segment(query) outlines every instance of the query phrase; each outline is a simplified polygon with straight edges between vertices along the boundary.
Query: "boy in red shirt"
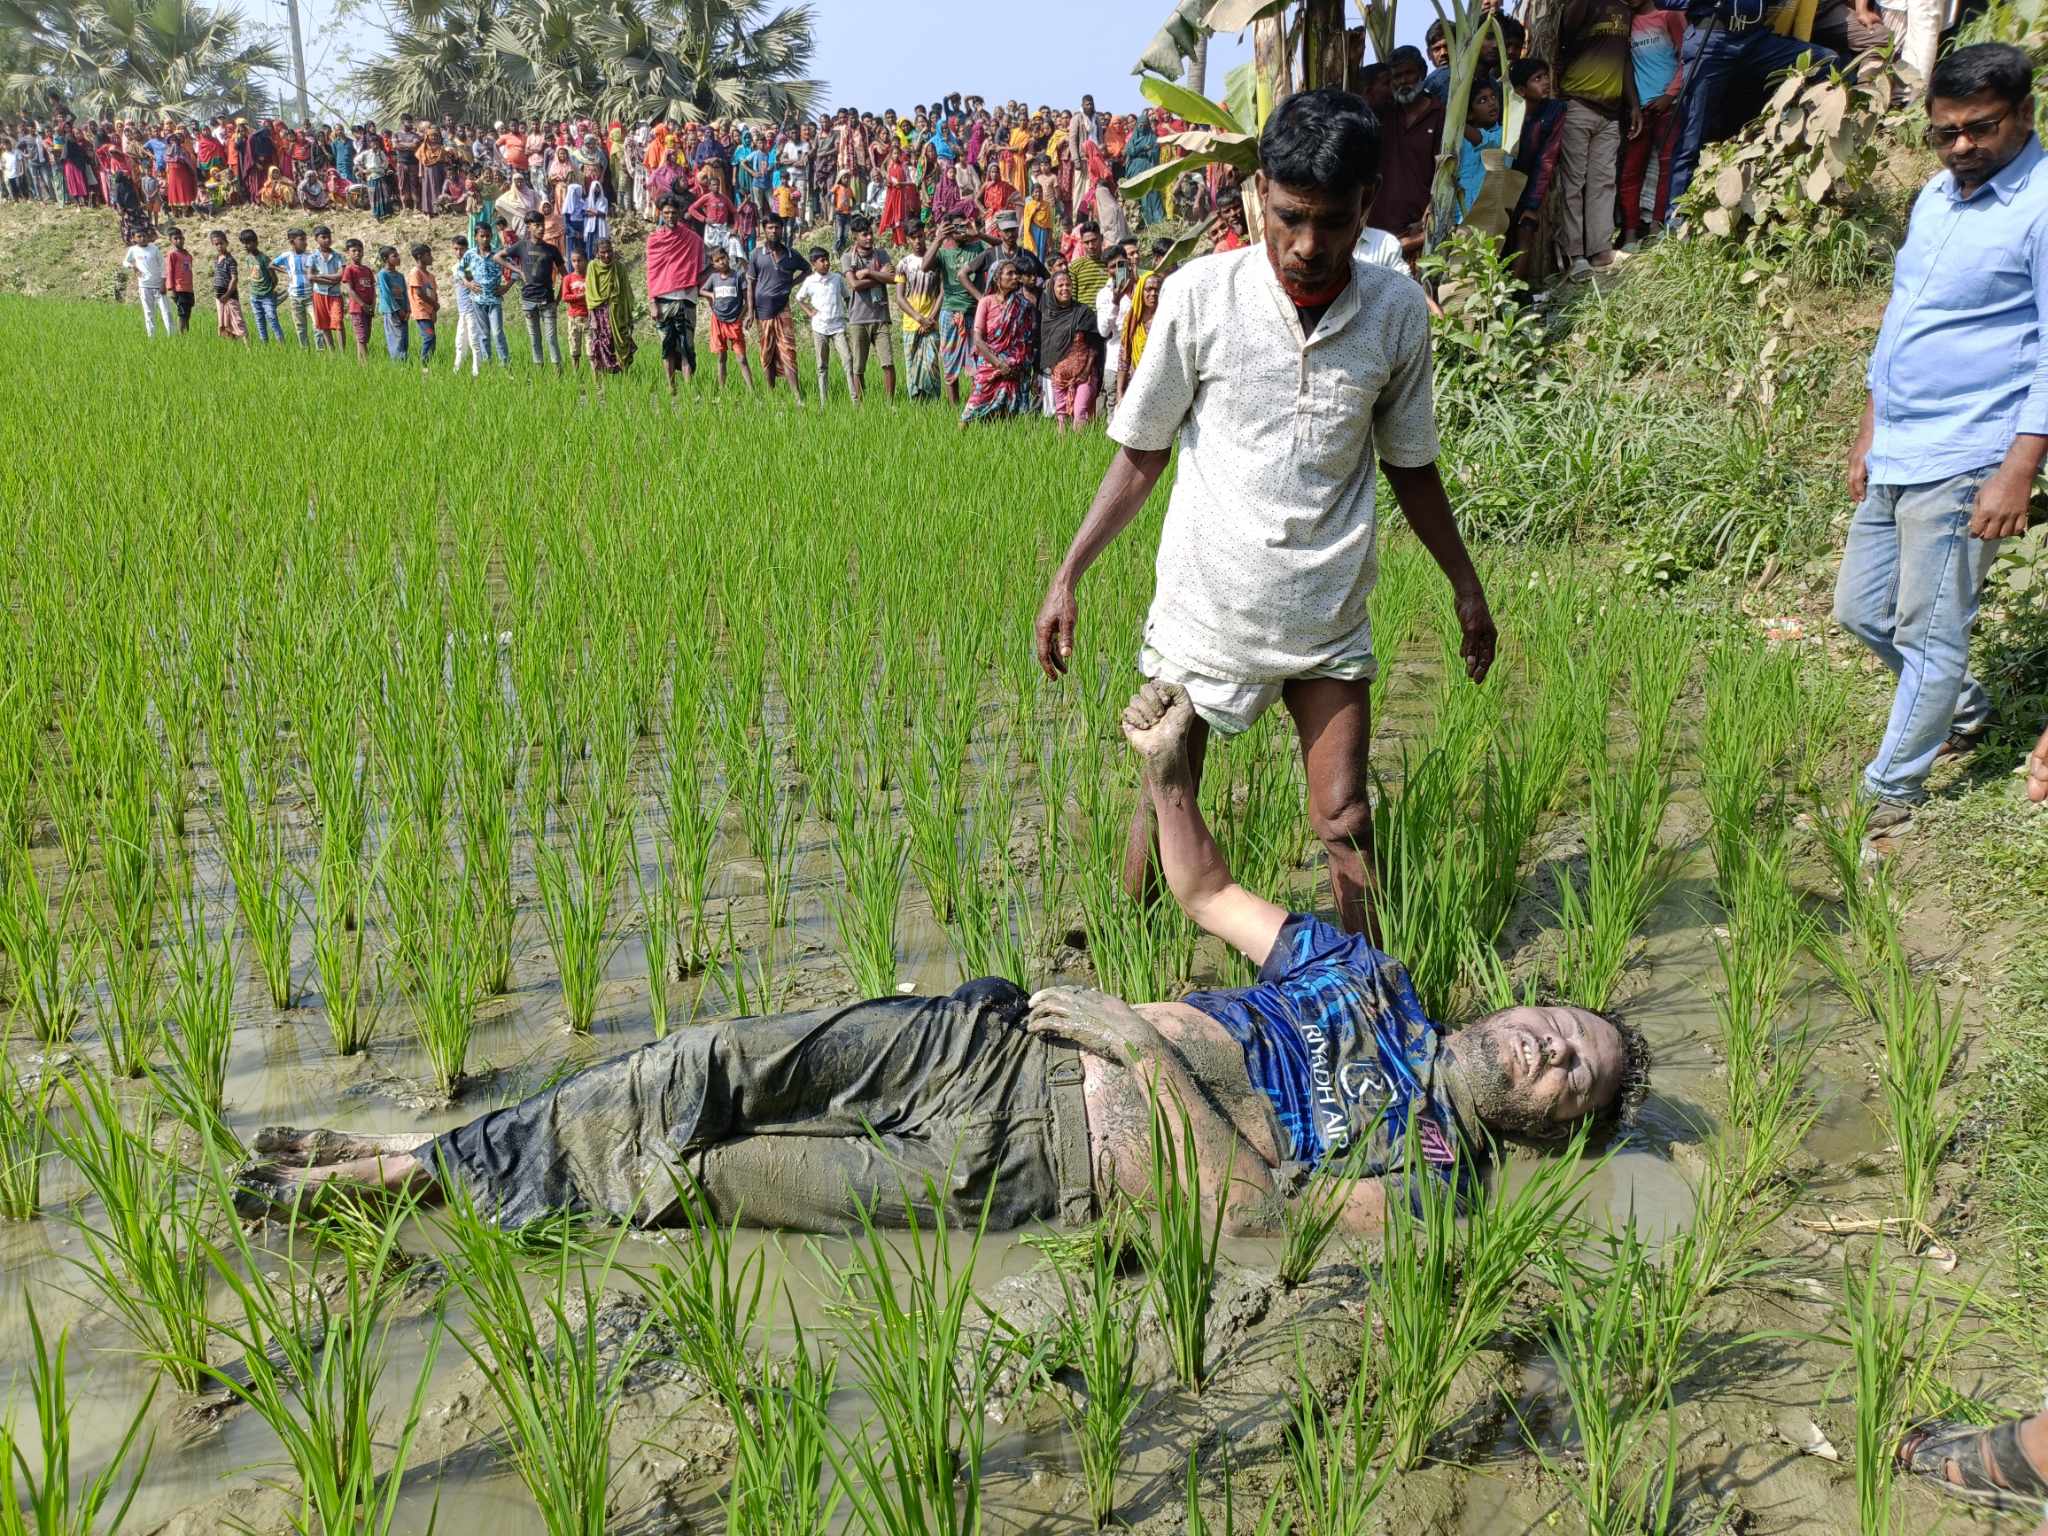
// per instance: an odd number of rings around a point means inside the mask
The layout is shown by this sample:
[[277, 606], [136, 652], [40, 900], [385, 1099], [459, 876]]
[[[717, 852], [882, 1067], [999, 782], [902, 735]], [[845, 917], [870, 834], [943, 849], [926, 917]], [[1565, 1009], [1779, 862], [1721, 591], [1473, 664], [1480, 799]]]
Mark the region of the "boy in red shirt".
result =
[[587, 299], [587, 263], [583, 246], [571, 244], [569, 257], [570, 271], [563, 277], [562, 298], [568, 311], [571, 342], [571, 369], [581, 370], [589, 344], [590, 328]]
[[186, 248], [182, 230], [174, 226], [167, 230], [170, 249], [165, 253], [166, 290], [176, 311], [180, 334], [187, 332], [194, 303], [194, 271], [192, 258]]
[[374, 272], [363, 263], [365, 247], [359, 239], [349, 239], [345, 245], [347, 261], [340, 274], [342, 286], [346, 294], [348, 319], [354, 335], [359, 363], [367, 363], [371, 316], [376, 306], [376, 280]]

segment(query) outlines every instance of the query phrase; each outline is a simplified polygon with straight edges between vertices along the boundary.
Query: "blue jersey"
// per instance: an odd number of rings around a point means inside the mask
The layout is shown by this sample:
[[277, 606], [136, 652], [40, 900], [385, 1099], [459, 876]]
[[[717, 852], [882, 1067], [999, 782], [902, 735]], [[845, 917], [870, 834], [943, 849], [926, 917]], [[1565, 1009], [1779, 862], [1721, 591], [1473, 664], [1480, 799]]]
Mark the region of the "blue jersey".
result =
[[1443, 1030], [1425, 1015], [1404, 967], [1357, 936], [1344, 933], [1310, 914], [1288, 917], [1252, 988], [1193, 994], [1184, 1000], [1218, 1022], [1243, 1049], [1250, 1082], [1269, 1100], [1292, 1159], [1312, 1168], [1334, 1155], [1342, 1157], [1361, 1137], [1370, 1142], [1360, 1175], [1400, 1174], [1412, 1119], [1420, 1155], [1445, 1179], [1461, 1173], [1460, 1128], [1438, 1072]]

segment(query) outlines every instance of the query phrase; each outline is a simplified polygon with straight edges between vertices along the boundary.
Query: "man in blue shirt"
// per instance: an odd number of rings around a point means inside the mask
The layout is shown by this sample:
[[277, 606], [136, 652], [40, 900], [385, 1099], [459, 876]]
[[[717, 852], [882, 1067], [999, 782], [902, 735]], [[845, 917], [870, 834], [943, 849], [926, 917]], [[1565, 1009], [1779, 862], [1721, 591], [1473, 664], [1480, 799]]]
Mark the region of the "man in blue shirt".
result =
[[1428, 1176], [1469, 1188], [1489, 1136], [1555, 1145], [1589, 1119], [1597, 1131], [1627, 1123], [1648, 1090], [1648, 1058], [1639, 1033], [1620, 1021], [1573, 1007], [1513, 1007], [1450, 1032], [1425, 1016], [1401, 965], [1315, 916], [1292, 914], [1236, 884], [1200, 812], [1187, 750], [1195, 709], [1177, 684], [1149, 682], [1124, 712], [1124, 733], [1143, 758], [1167, 883], [1195, 923], [1262, 964], [1257, 986], [1135, 1006], [1097, 991], [1059, 987], [1028, 998], [1009, 980], [973, 980], [946, 997], [889, 997], [816, 1012], [715, 1022], [668, 1035], [437, 1137], [266, 1129], [244, 1182], [256, 1199], [288, 1203], [328, 1182], [426, 1191], [452, 1180], [504, 1225], [516, 1226], [561, 1210], [597, 1211], [651, 1225], [674, 1219], [677, 1182], [693, 1179], [722, 1217], [764, 1226], [845, 1231], [868, 1209], [878, 1222], [902, 1221], [905, 1185], [921, 1207], [927, 1177], [954, 1219], [1005, 1229], [1036, 1221], [1085, 1222], [1119, 1193], [1148, 1196], [1155, 1104], [1172, 1134], [1192, 1133], [1203, 1197], [1237, 1235], [1272, 1235], [1318, 1165], [1339, 1168], [1353, 1180], [1338, 1214], [1345, 1231], [1375, 1232], [1407, 1171], [1410, 1139]]
[[1896, 832], [1926, 797], [1925, 780], [1939, 756], [1972, 748], [1992, 723], [1992, 704], [1966, 665], [1983, 582], [2003, 540], [2025, 532], [2031, 488], [2048, 448], [2048, 357], [2040, 335], [2048, 309], [2048, 170], [2033, 130], [2032, 68], [2024, 52], [2005, 44], [1956, 49], [1935, 67], [1928, 87], [1929, 137], [1945, 167], [1917, 197], [1867, 381], [1870, 398], [1848, 462], [1848, 490], [1859, 505], [1849, 530], [1835, 600], [1835, 617], [1899, 679], [1888, 728], [1862, 779], [1874, 832]]

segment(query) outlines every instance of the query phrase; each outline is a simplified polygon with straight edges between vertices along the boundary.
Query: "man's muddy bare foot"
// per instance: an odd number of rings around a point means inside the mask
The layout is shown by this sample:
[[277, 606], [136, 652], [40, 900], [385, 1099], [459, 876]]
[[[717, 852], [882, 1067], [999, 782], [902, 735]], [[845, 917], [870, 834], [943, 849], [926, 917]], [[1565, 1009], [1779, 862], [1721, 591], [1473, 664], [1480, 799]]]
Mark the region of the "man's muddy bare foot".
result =
[[270, 1126], [258, 1131], [251, 1148], [261, 1156], [298, 1167], [319, 1168], [388, 1154], [413, 1152], [433, 1138], [428, 1134], [412, 1133], [381, 1135], [347, 1133], [321, 1128], [303, 1129], [289, 1126]]
[[1127, 741], [1142, 759], [1147, 780], [1161, 787], [1188, 785], [1192, 779], [1185, 742], [1197, 716], [1185, 689], [1171, 682], [1148, 681], [1133, 696], [1122, 715], [1122, 728]]

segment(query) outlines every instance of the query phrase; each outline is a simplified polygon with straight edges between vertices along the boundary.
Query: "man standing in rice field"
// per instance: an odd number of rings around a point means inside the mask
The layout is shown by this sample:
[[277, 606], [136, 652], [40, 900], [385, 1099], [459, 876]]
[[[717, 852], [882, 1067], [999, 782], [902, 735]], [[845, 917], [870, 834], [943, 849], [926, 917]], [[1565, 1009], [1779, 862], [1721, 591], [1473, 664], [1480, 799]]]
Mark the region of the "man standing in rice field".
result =
[[1848, 532], [1835, 599], [1835, 617], [1899, 680], [1886, 732], [1862, 779], [1870, 833], [1897, 833], [1927, 797], [1925, 781], [1938, 758], [1973, 750], [1995, 722], [1990, 698], [1968, 670], [1969, 644], [1984, 581], [2004, 540], [2026, 533], [2032, 486], [2048, 452], [2048, 351], [2040, 342], [2048, 314], [2048, 166], [2035, 134], [2032, 65], [2023, 51], [2001, 43], [1956, 49], [1935, 66], [1928, 86], [1928, 137], [1945, 167], [1919, 194], [1896, 264], [1893, 288], [1868, 372], [1868, 402], [1847, 466], [1847, 488], [1857, 507]]
[[[1335, 907], [1347, 932], [1365, 932], [1370, 918], [1369, 685], [1377, 670], [1367, 604], [1377, 576], [1376, 471], [1383, 467], [1401, 510], [1453, 585], [1468, 675], [1482, 681], [1493, 661], [1497, 635], [1481, 583], [1457, 529], [1438, 470], [1426, 298], [1412, 279], [1356, 260], [1353, 252], [1374, 202], [1380, 146], [1377, 123], [1359, 97], [1329, 88], [1291, 96], [1270, 118], [1261, 138], [1258, 186], [1266, 213], [1263, 243], [1189, 263], [1166, 282], [1144, 348], [1109, 430], [1120, 448], [1050, 585], [1036, 621], [1037, 654], [1049, 679], [1069, 668], [1078, 624], [1076, 588], [1083, 574], [1140, 511], [1179, 440], [1182, 456], [1161, 533], [1156, 586], [1138, 662], [1145, 676], [1185, 687], [1199, 716], [1187, 746], [1197, 780], [1209, 731], [1242, 733], [1277, 701], [1292, 715], [1305, 761], [1311, 824], [1327, 850]], [[1151, 887], [1157, 839], [1148, 805], [1139, 806], [1124, 860], [1126, 887], [1140, 897]]]

